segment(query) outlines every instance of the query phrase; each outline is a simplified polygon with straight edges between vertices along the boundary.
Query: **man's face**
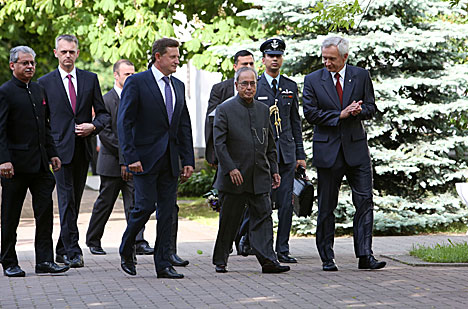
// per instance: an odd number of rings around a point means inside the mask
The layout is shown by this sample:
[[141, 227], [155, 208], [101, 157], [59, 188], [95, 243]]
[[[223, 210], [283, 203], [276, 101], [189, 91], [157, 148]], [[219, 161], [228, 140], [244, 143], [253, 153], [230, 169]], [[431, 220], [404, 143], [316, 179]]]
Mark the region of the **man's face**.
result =
[[265, 66], [266, 70], [270, 72], [275, 72], [279, 71], [282, 65], [283, 61], [283, 55], [275, 55], [265, 54], [263, 58], [262, 57], [262, 62]]
[[79, 51], [76, 46], [75, 42], [71, 42], [63, 39], [58, 42], [57, 47], [54, 51], [55, 57], [58, 58], [60, 67], [67, 72], [71, 72], [74, 68], [75, 62], [79, 55]]
[[114, 77], [118, 87], [122, 89], [127, 78], [135, 73], [135, 69], [134, 66], [125, 64], [126, 63], [121, 63], [117, 71], [115, 72], [114, 73]]
[[179, 58], [180, 56], [178, 47], [168, 47], [167, 46], [166, 51], [162, 56], [160, 53], [156, 53], [155, 56], [156, 61], [155, 62], [156, 67], [166, 76], [176, 72], [177, 68], [179, 65]]
[[241, 68], [244, 67], [249, 67], [254, 68], [254, 61], [253, 56], [249, 55], [247, 56], [239, 56], [237, 59], [237, 64], [234, 64], [234, 70], [236, 71]]
[[256, 91], [256, 80], [254, 72], [248, 71], [242, 73], [241, 74], [238, 78], [238, 81], [235, 82], [238, 93], [241, 98], [250, 103], [253, 99], [255, 95]]
[[324, 65], [329, 72], [338, 72], [344, 67], [348, 54], [345, 54], [343, 58], [339, 53], [338, 48], [335, 46], [330, 46], [328, 47], [322, 48], [322, 57]]
[[10, 62], [10, 68], [13, 72], [13, 75], [22, 82], [27, 83], [31, 80], [34, 75], [35, 71], [35, 61], [33, 55], [26, 53], [18, 52], [18, 60], [15, 62]]

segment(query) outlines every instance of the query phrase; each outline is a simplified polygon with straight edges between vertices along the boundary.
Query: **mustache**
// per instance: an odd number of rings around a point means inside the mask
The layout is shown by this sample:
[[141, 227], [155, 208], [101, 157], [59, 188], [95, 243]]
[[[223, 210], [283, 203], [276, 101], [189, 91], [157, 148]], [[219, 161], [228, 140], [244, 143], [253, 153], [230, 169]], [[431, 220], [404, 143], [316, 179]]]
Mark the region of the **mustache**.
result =
[[34, 70], [29, 68], [24, 71], [26, 72], [33, 72]]

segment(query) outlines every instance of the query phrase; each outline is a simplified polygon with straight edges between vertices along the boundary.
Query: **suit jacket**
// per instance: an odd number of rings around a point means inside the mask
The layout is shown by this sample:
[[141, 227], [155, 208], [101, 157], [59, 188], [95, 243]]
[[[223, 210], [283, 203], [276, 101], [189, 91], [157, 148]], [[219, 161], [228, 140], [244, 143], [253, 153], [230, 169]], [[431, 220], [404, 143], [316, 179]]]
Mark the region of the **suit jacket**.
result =
[[[110, 119], [109, 115], [105, 109], [98, 80], [97, 75], [87, 71], [76, 69], [78, 86], [76, 104], [76, 112], [73, 111], [65, 89], [58, 69], [57, 69], [43, 76], [38, 80], [45, 90], [48, 100], [51, 114], [50, 118], [51, 128], [51, 133], [56, 145], [58, 152], [63, 164], [69, 164], [73, 158], [75, 147], [75, 139], [80, 137], [75, 136], [75, 124], [88, 123], [92, 123], [96, 128], [92, 135], [99, 133]], [[93, 146], [91, 140], [91, 135], [83, 138], [86, 146], [86, 159], [90, 160], [92, 157]], [[94, 120], [92, 117], [92, 111], [93, 107], [95, 115]]]
[[170, 79], [175, 92], [176, 99], [171, 124], [169, 121], [164, 100], [151, 69], [128, 77], [125, 83], [118, 112], [117, 125], [120, 148], [126, 165], [139, 161], [142, 163], [144, 174], [151, 170], [157, 161], [169, 150], [173, 176], [179, 176], [179, 157], [183, 166], [195, 166], [191, 126], [191, 122], [185, 99], [185, 88], [183, 83], [172, 75]]
[[121, 177], [120, 165], [124, 163], [120, 161], [119, 152], [119, 146], [117, 128], [117, 116], [120, 99], [114, 88], [113, 88], [103, 96], [104, 103], [106, 110], [110, 115], [110, 120], [99, 134], [99, 138], [101, 142], [101, 147], [98, 154], [97, 165], [97, 172], [99, 175], [111, 177]]
[[342, 147], [345, 159], [348, 165], [355, 166], [370, 161], [367, 140], [367, 135], [361, 120], [371, 119], [375, 114], [377, 110], [372, 82], [368, 71], [364, 69], [347, 65], [344, 81], [343, 98], [343, 109], [354, 101], [363, 100], [361, 114], [340, 120], [341, 107], [337, 92], [330, 73], [324, 68], [307, 75], [304, 82], [303, 99], [304, 113], [308, 122], [315, 125], [313, 139], [313, 165], [322, 168], [329, 168], [334, 164], [340, 147]]
[[27, 85], [13, 76], [11, 80], [3, 84], [0, 88], [0, 164], [7, 162], [11, 162], [13, 166], [15, 173], [35, 173], [40, 171], [42, 165], [42, 170], [48, 170], [48, 163], [50, 158], [58, 156], [50, 131], [49, 116], [49, 110], [44, 91], [38, 83], [31, 82]]
[[218, 105], [222, 103], [226, 100], [234, 96], [234, 77], [216, 84], [211, 88], [210, 97], [208, 103], [208, 107], [205, 120], [205, 157], [208, 163], [213, 164], [217, 164], [217, 159], [216, 161], [213, 140], [213, 131], [214, 117], [209, 115], [215, 110]]
[[[277, 93], [275, 95], [264, 74], [259, 79], [255, 98], [270, 107], [275, 104], [275, 99], [278, 100], [277, 105], [279, 109], [279, 113], [281, 120], [281, 130], [278, 137], [274, 124], [275, 120], [273, 113], [270, 118], [272, 123], [274, 135], [276, 139], [278, 155], [282, 155], [283, 163], [292, 163], [298, 160], [305, 160], [305, 153], [303, 145], [301, 119], [299, 115], [298, 92], [297, 84], [287, 77], [280, 75]], [[280, 162], [279, 157], [277, 162]]]
[[[269, 110], [267, 106], [255, 100], [249, 105], [237, 95], [217, 107], [214, 126], [214, 140], [216, 155], [219, 161], [217, 176], [214, 187], [221, 191], [238, 194], [245, 192], [257, 194], [270, 192], [272, 183], [271, 175], [278, 173], [276, 149], [269, 116]], [[237, 168], [241, 172], [244, 182], [239, 186], [234, 185], [231, 180], [229, 172]]]

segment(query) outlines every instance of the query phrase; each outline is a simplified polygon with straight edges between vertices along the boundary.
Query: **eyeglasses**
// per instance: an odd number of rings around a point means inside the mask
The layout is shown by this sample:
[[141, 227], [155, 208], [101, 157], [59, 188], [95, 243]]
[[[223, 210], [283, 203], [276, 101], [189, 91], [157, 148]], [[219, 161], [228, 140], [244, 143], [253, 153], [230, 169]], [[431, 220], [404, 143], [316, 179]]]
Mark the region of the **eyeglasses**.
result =
[[240, 82], [239, 85], [243, 87], [246, 87], [250, 85], [251, 87], [255, 87], [256, 85], [256, 81], [252, 81], [248, 82], [249, 81], [242, 81], [244, 82]]
[[35, 66], [36, 64], [36, 62], [34, 61], [25, 61], [17, 62], [19, 61], [15, 62], [18, 63], [24, 66], [29, 66], [27, 65]]

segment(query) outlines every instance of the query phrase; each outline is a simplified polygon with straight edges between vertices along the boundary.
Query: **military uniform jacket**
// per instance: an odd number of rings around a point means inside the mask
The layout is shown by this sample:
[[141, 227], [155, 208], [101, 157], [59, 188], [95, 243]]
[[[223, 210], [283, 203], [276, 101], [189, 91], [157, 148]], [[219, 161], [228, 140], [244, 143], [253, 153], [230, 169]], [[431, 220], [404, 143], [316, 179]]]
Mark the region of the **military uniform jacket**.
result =
[[[245, 192], [257, 194], [270, 192], [272, 183], [271, 175], [278, 173], [277, 156], [272, 129], [269, 119], [269, 107], [255, 100], [249, 105], [237, 95], [218, 106], [214, 122], [214, 141], [216, 156], [219, 162], [217, 176], [214, 187], [221, 191], [237, 194]], [[244, 183], [238, 187], [232, 183], [229, 172], [237, 168], [241, 172]]]
[[277, 104], [281, 121], [281, 130], [277, 136], [275, 125], [275, 118], [273, 114], [270, 117], [277, 146], [278, 154], [282, 156], [284, 163], [291, 163], [305, 159], [305, 154], [303, 145], [301, 120], [299, 115], [298, 92], [297, 84], [287, 77], [280, 75], [276, 97], [266, 78], [263, 74], [259, 79], [255, 98], [259, 101], [264, 103], [271, 108], [275, 103], [275, 99], [278, 100]]
[[3, 84], [0, 88], [0, 164], [8, 162], [12, 162], [15, 173], [34, 173], [44, 170], [48, 168], [50, 158], [58, 156], [53, 139], [50, 133], [49, 114], [49, 110], [46, 97], [42, 88], [38, 83], [32, 82], [26, 84], [13, 76], [11, 80]]

